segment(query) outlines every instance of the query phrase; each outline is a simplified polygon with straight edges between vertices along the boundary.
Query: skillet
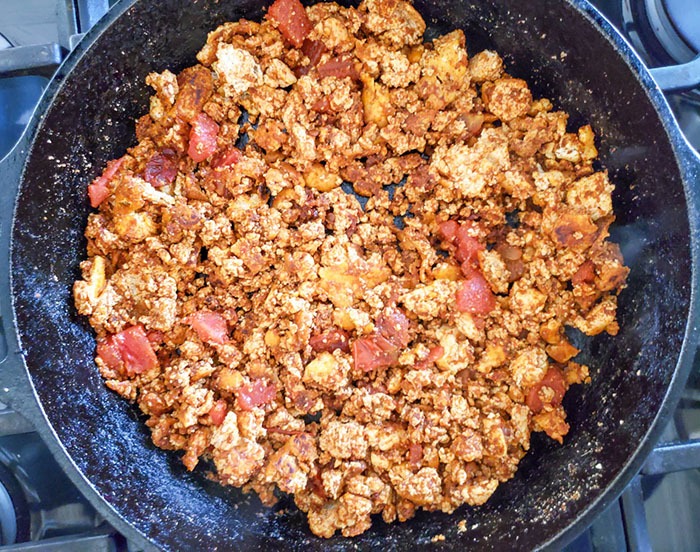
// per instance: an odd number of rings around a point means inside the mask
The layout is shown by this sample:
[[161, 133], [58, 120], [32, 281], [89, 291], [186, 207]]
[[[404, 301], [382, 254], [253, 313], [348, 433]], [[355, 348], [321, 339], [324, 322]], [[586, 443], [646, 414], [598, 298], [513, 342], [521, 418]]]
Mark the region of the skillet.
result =
[[[521, 1], [416, 0], [415, 5], [428, 24], [427, 39], [460, 27], [465, 31], [470, 55], [489, 47], [504, 55], [508, 72], [528, 81], [536, 97], [546, 96], [571, 115], [572, 129], [589, 121], [596, 132], [601, 162], [617, 185], [612, 239], [620, 244], [631, 275], [619, 301], [620, 335], [573, 341], [582, 351], [579, 359], [592, 367], [592, 384], [572, 388], [563, 400], [571, 430], [562, 446], [536, 434], [515, 478], [500, 487], [488, 503], [478, 508], [462, 507], [454, 515], [420, 512], [406, 524], [375, 522], [371, 530], [353, 539], [320, 539], [310, 534], [303, 515], [287, 499], [271, 510], [261, 506], [257, 498], [208, 481], [206, 466], [188, 474], [175, 455], [155, 448], [137, 410], [105, 388], [93, 361], [95, 344], [91, 327], [75, 312], [71, 291], [85, 247], [83, 233], [89, 209], [85, 186], [134, 142], [134, 119], [146, 112], [151, 91], [144, 83], [146, 73], [191, 66], [209, 31], [225, 21], [262, 18], [267, 1], [247, 0], [122, 0], [92, 29], [57, 71], [16, 149], [0, 163], [0, 309], [5, 345], [0, 372], [0, 398], [31, 419], [70, 478], [112, 525], [146, 550], [305, 550], [436, 549], [505, 550], [558, 549], [574, 537], [623, 490], [657, 440], [683, 388], [695, 348], [697, 323], [698, 195], [700, 160], [684, 140], [656, 82], [617, 32], [585, 0]], [[657, 73], [669, 87], [673, 74]], [[459, 533], [457, 523], [464, 518], [467, 530]], [[437, 533], [446, 536], [443, 542], [430, 542]]]

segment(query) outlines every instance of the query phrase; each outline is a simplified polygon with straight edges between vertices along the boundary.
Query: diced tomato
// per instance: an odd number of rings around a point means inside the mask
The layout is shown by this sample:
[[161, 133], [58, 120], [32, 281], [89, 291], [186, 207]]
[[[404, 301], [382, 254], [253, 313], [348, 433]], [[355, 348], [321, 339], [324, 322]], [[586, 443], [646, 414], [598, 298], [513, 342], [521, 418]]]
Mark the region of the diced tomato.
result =
[[444, 347], [440, 346], [436, 346], [430, 350], [428, 357], [425, 359], [431, 362], [434, 362], [441, 359], [444, 354]]
[[527, 395], [526, 402], [527, 406], [535, 413], [539, 413], [543, 408], [543, 404], [539, 396], [539, 392], [542, 386], [538, 383], [533, 386], [529, 391]]
[[198, 162], [203, 161], [216, 152], [217, 148], [217, 137], [219, 129], [219, 125], [205, 113], [199, 113], [192, 122], [192, 127], [190, 133], [190, 138], [188, 154], [193, 161]]
[[125, 156], [122, 157], [108, 162], [108, 163], [104, 172], [102, 176], [108, 180], [111, 180], [121, 167], [125, 160]]
[[108, 185], [113, 177], [121, 167], [125, 159], [124, 157], [113, 160], [108, 163], [102, 175], [94, 180], [88, 187], [88, 193], [91, 205], [94, 209], [97, 207], [109, 196], [110, 192]]
[[99, 344], [97, 351], [99, 356], [105, 363], [109, 367], [116, 370], [123, 371], [129, 376], [142, 373], [158, 366], [158, 360], [142, 325], [136, 325], [109, 337]]
[[375, 338], [369, 337], [356, 339], [353, 343], [352, 347], [354, 363], [355, 368], [364, 372], [368, 372], [381, 367], [389, 367], [397, 360], [397, 355], [386, 351], [378, 345]]
[[564, 396], [566, 389], [566, 385], [564, 376], [561, 370], [557, 368], [551, 367], [547, 372], [542, 380], [536, 384], [529, 390], [526, 401], [529, 408], [536, 413], [541, 411], [544, 406], [540, 397], [540, 390], [544, 387], [548, 387], [553, 391], [554, 395], [550, 403], [556, 405], [560, 404]]
[[463, 282], [461, 289], [458, 290], [456, 296], [456, 309], [461, 312], [467, 312], [479, 314], [486, 314], [495, 308], [496, 302], [493, 294], [488, 283], [480, 272], [473, 269]]
[[385, 339], [396, 349], [402, 348], [406, 346], [410, 340], [409, 325], [409, 321], [405, 314], [399, 308], [388, 307], [382, 312], [377, 321], [377, 331], [379, 335]]
[[311, 30], [312, 25], [306, 13], [305, 9], [299, 0], [277, 0], [268, 8], [268, 16], [277, 22], [279, 30], [286, 39], [297, 48], [301, 47], [304, 40]]
[[327, 49], [324, 43], [319, 40], [309, 40], [308, 38], [304, 40], [301, 50], [309, 60], [309, 64], [295, 68], [295, 73], [298, 78], [307, 74], [316, 66]]
[[439, 224], [438, 229], [440, 234], [443, 239], [449, 242], [454, 243], [459, 228], [459, 224], [453, 220], [449, 220]]
[[219, 399], [214, 403], [213, 407], [209, 410], [209, 415], [213, 424], [218, 426], [222, 424], [226, 416], [227, 412], [227, 404], [225, 400]]
[[470, 221], [463, 221], [459, 226], [456, 232], [455, 239], [457, 244], [462, 241], [468, 238], [472, 238], [472, 232], [475, 228], [475, 224]]
[[580, 285], [584, 283], [588, 283], [593, 282], [595, 277], [594, 266], [593, 262], [590, 260], [586, 260], [579, 268], [576, 273], [572, 276], [571, 280], [572, 284], [576, 285]]
[[566, 383], [564, 374], [559, 368], [551, 367], [541, 382], [553, 389], [555, 393], [555, 398], [553, 402], [560, 403], [566, 391]]
[[256, 407], [268, 403], [273, 400], [276, 394], [275, 384], [265, 385], [261, 380], [257, 380], [252, 383], [242, 387], [237, 392], [237, 401], [238, 405], [242, 410], [249, 411]]
[[235, 147], [231, 147], [226, 151], [220, 154], [213, 158], [211, 165], [214, 168], [221, 168], [230, 166], [235, 164], [239, 162], [242, 157], [242, 153], [239, 149]]
[[371, 338], [375, 344], [384, 352], [391, 354], [397, 352], [398, 348], [394, 343], [382, 335], [375, 333], [371, 335]]
[[138, 325], [127, 329], [114, 336], [115, 341], [117, 342], [121, 350], [123, 360], [129, 375], [142, 373], [151, 369], [158, 365], [158, 361], [142, 325]]
[[113, 370], [121, 371], [122, 365], [121, 351], [118, 346], [114, 341], [114, 339], [110, 336], [100, 342], [97, 347], [97, 354], [108, 367]]
[[431, 366], [435, 362], [441, 358], [444, 354], [444, 348], [441, 346], [436, 346], [430, 350], [426, 358], [416, 364], [416, 368], [423, 368]]
[[359, 74], [352, 59], [348, 58], [336, 57], [318, 67], [318, 73], [321, 78], [328, 77], [335, 77], [340, 78], [349, 77], [355, 80], [359, 80]]
[[226, 321], [221, 315], [210, 312], [200, 311], [189, 316], [186, 321], [195, 331], [202, 340], [209, 343], [222, 345], [228, 342], [228, 329]]
[[312, 349], [316, 352], [332, 352], [338, 349], [346, 353], [350, 352], [348, 337], [347, 333], [342, 330], [335, 329], [325, 333], [312, 336], [309, 340], [309, 343]]
[[409, 444], [409, 463], [415, 465], [419, 464], [422, 460], [423, 456], [423, 448], [420, 444], [414, 443]]
[[478, 263], [478, 252], [485, 249], [484, 245], [475, 238], [465, 234], [461, 235], [458, 232], [457, 237], [457, 249], [454, 257], [461, 263], [467, 263], [474, 264]]
[[409, 321], [401, 309], [393, 307], [387, 307], [378, 318], [376, 325], [376, 332], [370, 336], [355, 340], [352, 347], [355, 367], [360, 370], [367, 372], [380, 367], [387, 367], [393, 365], [398, 357], [398, 351], [407, 345], [410, 340]]
[[327, 49], [324, 43], [319, 40], [311, 40], [305, 39], [301, 48], [302, 52], [308, 58], [310, 63], [307, 67], [312, 67], [316, 66], [323, 54]]
[[453, 220], [449, 220], [439, 224], [438, 229], [439, 233], [443, 239], [458, 246], [454, 257], [461, 263], [467, 262], [474, 265], [478, 260], [477, 253], [485, 248], [481, 241], [469, 234], [475, 227], [472, 222], [466, 221], [460, 224]]
[[170, 151], [164, 151], [153, 155], [147, 163], [143, 173], [143, 179], [155, 187], [161, 187], [172, 183], [176, 177], [178, 172], [177, 161], [174, 152]]
[[98, 207], [109, 195], [109, 190], [107, 186], [107, 181], [103, 177], [99, 177], [90, 184], [88, 186], [88, 193], [91, 206], [94, 208]]

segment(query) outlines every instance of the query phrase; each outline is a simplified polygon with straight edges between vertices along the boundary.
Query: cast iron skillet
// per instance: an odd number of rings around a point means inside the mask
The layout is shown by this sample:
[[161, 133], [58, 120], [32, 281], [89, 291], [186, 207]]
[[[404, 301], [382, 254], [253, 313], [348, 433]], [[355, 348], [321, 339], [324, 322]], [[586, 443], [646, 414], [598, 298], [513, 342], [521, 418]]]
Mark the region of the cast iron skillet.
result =
[[[73, 308], [71, 287], [85, 254], [83, 233], [87, 215], [86, 184], [134, 142], [134, 119], [146, 111], [150, 91], [143, 82], [147, 72], [191, 66], [208, 32], [224, 21], [262, 18], [265, 4], [254, 0], [122, 0], [86, 37], [65, 62], [50, 85], [17, 149], [2, 164], [0, 300], [8, 353], [0, 369], [2, 399], [29, 416], [71, 479], [116, 528], [148, 550], [273, 550], [281, 546], [295, 550], [441, 549], [500, 550], [562, 547], [620, 493], [653, 445], [684, 384], [695, 344], [697, 271], [697, 185], [700, 180], [700, 162], [683, 140], [663, 96], [638, 58], [602, 17], [582, 0], [527, 2], [415, 1], [429, 26], [428, 37], [457, 28], [465, 29], [471, 54], [490, 46], [505, 55], [509, 71], [531, 83], [536, 96], [547, 96], [572, 115], [572, 126], [589, 121], [597, 132], [601, 160], [617, 186], [614, 202], [618, 220], [612, 232], [631, 268], [628, 288], [620, 295], [620, 335], [586, 340], [581, 357], [592, 366], [593, 384], [573, 387], [564, 400], [571, 428], [563, 447], [537, 435], [514, 480], [502, 485], [485, 507], [460, 509], [453, 515], [420, 512], [411, 522], [386, 525], [378, 519], [371, 530], [354, 539], [319, 540], [308, 531], [304, 516], [285, 500], [275, 509], [262, 508], [257, 499], [207, 481], [205, 468], [187, 474], [175, 454], [155, 449], [136, 410], [105, 388], [93, 362], [95, 344], [90, 326]], [[457, 522], [466, 518], [467, 532], [458, 533]], [[436, 533], [447, 537], [442, 543], [429, 542]]]

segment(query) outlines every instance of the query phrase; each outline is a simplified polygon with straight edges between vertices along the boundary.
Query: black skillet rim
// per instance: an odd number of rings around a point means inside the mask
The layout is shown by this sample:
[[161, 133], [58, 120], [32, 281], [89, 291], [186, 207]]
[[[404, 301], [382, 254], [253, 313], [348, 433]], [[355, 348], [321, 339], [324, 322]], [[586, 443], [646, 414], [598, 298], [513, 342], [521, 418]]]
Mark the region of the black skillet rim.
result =
[[[700, 251], [698, 232], [700, 199], [692, 184], [700, 185], [700, 158], [694, 153], [681, 133], [665, 98], [641, 60], [626, 41], [598, 11], [584, 0], [563, 0], [597, 29], [601, 36], [611, 44], [636, 77], [659, 116], [675, 155], [681, 174], [690, 225], [691, 275], [691, 295], [683, 345], [673, 375], [659, 409], [647, 433], [640, 441], [630, 460], [601, 494], [566, 528], [543, 545], [542, 549], [557, 550], [564, 546], [589, 525], [596, 516], [622, 492], [630, 480], [638, 471], [659, 437], [680, 396], [691, 367], [696, 344], [699, 313], [696, 304], [696, 291], [698, 287], [698, 258]], [[48, 421], [42, 406], [38, 400], [18, 343], [14, 299], [11, 293], [10, 238], [15, 221], [17, 193], [36, 132], [64, 80], [108, 27], [139, 0], [120, 0], [86, 35], [61, 65], [46, 89], [18, 145], [0, 164], [8, 165], [7, 175], [12, 175], [14, 165], [17, 178], [5, 184], [2, 205], [12, 210], [13, 216], [4, 220], [2, 226], [0, 290], [3, 298], [12, 296], [10, 303], [2, 301], [2, 320], [8, 342], [8, 357], [1, 368], [8, 371], [12, 362], [18, 363], [22, 383], [29, 388], [21, 397], [32, 402], [16, 408], [29, 417], [61, 466], [76, 486], [113, 526], [147, 550], [159, 550], [158, 546], [136, 528], [106, 501], [77, 467]]]

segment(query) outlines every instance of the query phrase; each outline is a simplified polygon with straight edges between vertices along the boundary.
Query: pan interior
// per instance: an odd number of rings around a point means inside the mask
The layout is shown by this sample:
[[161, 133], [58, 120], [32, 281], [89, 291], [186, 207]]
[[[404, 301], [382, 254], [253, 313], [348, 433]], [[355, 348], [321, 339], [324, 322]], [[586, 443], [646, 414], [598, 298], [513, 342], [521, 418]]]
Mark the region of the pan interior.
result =
[[[463, 507], [451, 516], [422, 512], [408, 523], [387, 525], [378, 520], [371, 530], [352, 540], [337, 537], [325, 542], [309, 533], [303, 515], [286, 500], [273, 509], [264, 509], [256, 498], [208, 481], [205, 468], [188, 474], [175, 454], [155, 449], [137, 410], [105, 388], [93, 362], [95, 344], [90, 326], [75, 311], [70, 291], [85, 253], [83, 233], [87, 216], [86, 185], [108, 161], [134, 143], [134, 119], [146, 112], [150, 91], [143, 80], [150, 71], [180, 70], [192, 63], [208, 32], [224, 21], [262, 18], [264, 4], [255, 0], [228, 1], [140, 0], [109, 26], [64, 81], [39, 128], [21, 186], [12, 236], [12, 287], [20, 340], [31, 376], [48, 419], [83, 476], [121, 516], [160, 547], [171, 550], [269, 550], [284, 542], [306, 550], [401, 548], [429, 543], [433, 535], [445, 534], [444, 547], [463, 546], [472, 549], [532, 549], [558, 534], [598, 498], [629, 460], [658, 411], [677, 362], [689, 309], [691, 268], [688, 221], [682, 183], [669, 142], [653, 106], [628, 67], [588, 21], [566, 2], [480, 2], [427, 0], [414, 2], [429, 26], [428, 38], [458, 28], [465, 30], [470, 55], [489, 47], [504, 55], [509, 73], [527, 79], [536, 97], [546, 96], [571, 115], [571, 128], [590, 122], [596, 133], [602, 163], [617, 186], [614, 202], [617, 221], [611, 231], [632, 270], [627, 289], [620, 296], [620, 334], [615, 338], [601, 336], [584, 341], [583, 362], [591, 366], [593, 384], [573, 387], [564, 400], [571, 430], [562, 447], [537, 435], [515, 478], [502, 486], [487, 504], [478, 508]], [[467, 532], [458, 532], [457, 522], [466, 518]]]

